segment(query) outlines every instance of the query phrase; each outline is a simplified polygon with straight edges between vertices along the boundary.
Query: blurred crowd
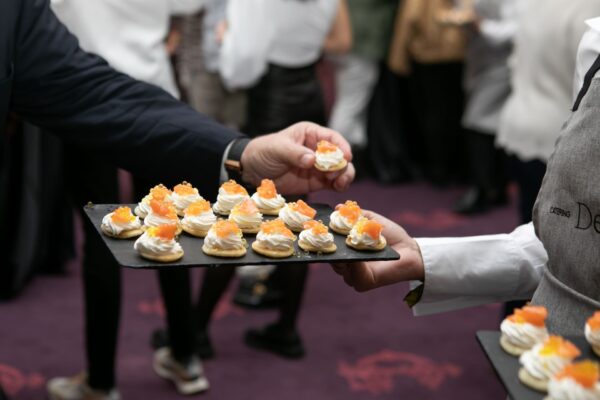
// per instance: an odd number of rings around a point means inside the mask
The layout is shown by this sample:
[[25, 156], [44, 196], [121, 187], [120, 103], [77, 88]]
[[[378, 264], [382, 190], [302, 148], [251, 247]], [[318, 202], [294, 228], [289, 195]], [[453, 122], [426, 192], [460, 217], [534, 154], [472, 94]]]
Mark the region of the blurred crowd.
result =
[[[90, 0], [51, 0], [52, 9], [78, 38], [83, 49], [101, 55], [117, 70], [160, 87], [198, 111], [251, 136], [278, 131], [298, 121], [310, 121], [329, 126], [343, 134], [351, 144], [359, 179], [370, 179], [387, 184], [422, 180], [442, 188], [460, 183], [466, 190], [453, 207], [458, 214], [476, 214], [507, 204], [509, 182], [517, 184], [519, 220], [529, 221], [549, 156], [572, 104], [576, 49], [585, 29], [584, 21], [600, 14], [600, 2], [586, 0]], [[35, 271], [59, 272], [74, 252], [71, 206], [65, 206], [65, 192], [78, 211], [86, 202], [115, 203], [140, 199], [155, 183], [133, 178], [133, 186], [122, 184], [132, 179], [103, 162], [102, 156], [64, 148], [34, 127], [13, 120], [12, 129], [20, 134], [10, 161], [10, 197], [0, 204], [7, 211], [16, 203], [30, 212], [10, 216], [28, 231], [14, 237], [10, 266], [0, 271], [0, 293], [4, 298], [17, 295]], [[88, 315], [93, 309], [94, 321], [87, 320], [88, 375], [54, 381], [55, 398], [67, 398], [84, 381], [110, 398], [118, 398], [114, 376], [115, 338], [106, 340], [118, 330], [118, 320], [111, 315], [119, 308], [120, 272], [116, 269], [107, 272], [106, 261], [96, 251], [88, 234], [84, 263]], [[305, 352], [296, 324], [308, 268], [300, 265], [283, 273], [275, 269], [244, 270], [235, 301], [247, 307], [275, 307], [281, 310], [277, 322], [247, 334], [282, 357], [301, 357]], [[205, 358], [213, 356], [209, 328], [212, 313], [234, 271], [222, 269], [207, 272], [195, 309], [194, 322], [169, 320], [169, 334], [158, 330], [152, 338], [156, 348], [171, 347], [170, 361], [182, 367], [182, 379], [202, 375], [196, 353]], [[188, 292], [176, 290], [190, 280], [186, 271], [179, 275], [158, 273], [167, 307], [185, 311]], [[107, 306], [105, 290], [98, 287], [113, 287], [116, 300]], [[135, 199], [123, 197], [123, 187], [132, 187]], [[205, 390], [199, 382], [189, 393]], [[102, 300], [93, 297], [102, 289]], [[192, 329], [193, 339], [184, 331]]]

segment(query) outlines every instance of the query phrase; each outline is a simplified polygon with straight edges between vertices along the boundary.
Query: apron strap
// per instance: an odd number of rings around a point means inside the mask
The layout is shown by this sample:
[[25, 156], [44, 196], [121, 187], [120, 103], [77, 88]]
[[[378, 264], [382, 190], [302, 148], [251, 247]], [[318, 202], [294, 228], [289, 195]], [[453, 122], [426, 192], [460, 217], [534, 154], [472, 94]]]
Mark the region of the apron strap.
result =
[[582, 87], [578, 94], [578, 95], [571, 111], [576, 111], [579, 107], [580, 103], [587, 92], [591, 84], [592, 80], [595, 75], [600, 69], [600, 54], [594, 62], [591, 67], [587, 72], [584, 78], [584, 82]]

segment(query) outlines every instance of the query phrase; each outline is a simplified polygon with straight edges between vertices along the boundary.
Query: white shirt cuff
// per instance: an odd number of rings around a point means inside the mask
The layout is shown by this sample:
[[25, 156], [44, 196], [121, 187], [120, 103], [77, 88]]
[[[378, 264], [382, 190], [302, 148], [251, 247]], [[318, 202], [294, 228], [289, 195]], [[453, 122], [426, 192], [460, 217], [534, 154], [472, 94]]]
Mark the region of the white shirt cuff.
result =
[[225, 163], [228, 158], [229, 152], [235, 140], [229, 143], [225, 150], [223, 154], [221, 165], [220, 179], [221, 183], [225, 182], [229, 180], [229, 175], [225, 167]]
[[[519, 227], [510, 234], [489, 235], [459, 238], [426, 238], [416, 239], [420, 247], [425, 267], [425, 280], [423, 293], [420, 300], [413, 308], [414, 315], [423, 315], [459, 309], [489, 303], [530, 298], [537, 287], [547, 260], [547, 255], [542, 244], [536, 236], [532, 223]], [[411, 282], [411, 288], [416, 286], [421, 282]]]

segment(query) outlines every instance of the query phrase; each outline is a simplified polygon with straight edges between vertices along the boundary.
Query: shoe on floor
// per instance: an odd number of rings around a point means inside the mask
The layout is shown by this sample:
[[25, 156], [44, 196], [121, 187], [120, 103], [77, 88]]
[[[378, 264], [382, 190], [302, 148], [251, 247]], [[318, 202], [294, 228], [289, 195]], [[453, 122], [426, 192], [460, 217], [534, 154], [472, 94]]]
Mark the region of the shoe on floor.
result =
[[454, 212], [461, 214], [468, 215], [477, 214], [485, 212], [492, 208], [505, 205], [507, 203], [507, 199], [505, 193], [497, 192], [491, 193], [483, 190], [477, 187], [470, 187], [456, 203], [453, 208]]
[[258, 349], [267, 350], [283, 357], [293, 359], [297, 359], [301, 358], [306, 354], [300, 337], [295, 330], [285, 330], [275, 324], [269, 325], [262, 329], [251, 329], [246, 332], [245, 337], [245, 343], [249, 346]]
[[[195, 345], [197, 354], [202, 360], [206, 360], [214, 358], [215, 352], [207, 332], [205, 329], [199, 329], [196, 334], [196, 340]], [[156, 350], [161, 348], [170, 346], [170, 341], [168, 333], [165, 329], [155, 329], [151, 335], [150, 344], [151, 348]]]
[[83, 372], [72, 377], [58, 377], [50, 379], [47, 384], [48, 399], [53, 400], [120, 400], [121, 398], [119, 392], [115, 389], [113, 389], [108, 392], [92, 389], [87, 383], [87, 375]]
[[183, 395], [189, 395], [199, 393], [209, 389], [209, 383], [203, 373], [203, 369], [200, 361], [194, 356], [188, 363], [183, 364], [176, 360], [172, 355], [169, 347], [164, 347], [155, 351], [154, 355], [153, 366], [155, 372], [162, 378], [172, 381], [175, 385], [178, 392]]

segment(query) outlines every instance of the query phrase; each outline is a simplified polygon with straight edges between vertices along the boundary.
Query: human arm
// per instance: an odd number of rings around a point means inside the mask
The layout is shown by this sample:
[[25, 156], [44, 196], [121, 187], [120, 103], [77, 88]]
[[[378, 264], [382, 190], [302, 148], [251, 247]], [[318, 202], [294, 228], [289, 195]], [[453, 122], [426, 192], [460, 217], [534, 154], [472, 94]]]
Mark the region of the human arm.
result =
[[223, 39], [219, 59], [219, 71], [225, 85], [230, 89], [246, 88], [252, 86], [266, 71], [268, 64], [267, 55], [275, 33], [274, 21], [270, 20], [269, 15], [270, 7], [269, 0], [230, 0], [227, 7], [227, 13], [226, 24], [220, 24], [221, 30], [223, 26], [227, 27], [226, 31], [221, 33]]
[[521, 2], [517, 0], [504, 0], [500, 6], [500, 19], [482, 19], [478, 21], [477, 26], [482, 37], [492, 45], [497, 46], [501, 46], [511, 42], [517, 30], [518, 24], [519, 7]]
[[177, 15], [179, 16], [192, 14], [198, 12], [203, 9], [207, 1], [208, 0], [168, 0], [171, 15]]
[[547, 260], [545, 249], [536, 236], [532, 224], [520, 226], [510, 234], [490, 235], [460, 238], [413, 239], [398, 225], [376, 214], [367, 211], [366, 215], [377, 220], [384, 225], [383, 233], [389, 243], [400, 255], [400, 259], [395, 261], [340, 264], [334, 266], [334, 270], [343, 276], [345, 281], [359, 291], [371, 290], [382, 286], [410, 280], [413, 289], [423, 283], [422, 293], [413, 309], [416, 315], [422, 315], [474, 306], [493, 302], [530, 298], [535, 290], [540, 279]]
[[420, 0], [403, 0], [400, 5], [397, 12], [392, 40], [390, 46], [388, 57], [388, 66], [392, 72], [403, 76], [409, 74], [411, 68], [410, 63], [409, 46], [414, 34], [414, 22], [415, 16], [419, 14], [423, 2]]
[[93, 149], [108, 161], [156, 180], [218, 180], [221, 157], [227, 145], [241, 135], [222, 126], [179, 102], [157, 87], [136, 81], [111, 69], [103, 59], [84, 52], [78, 47], [77, 41], [56, 18], [44, 0], [26, 0], [20, 2], [19, 23], [15, 38], [14, 77], [11, 110], [36, 124], [54, 132], [65, 140], [82, 147]]
[[339, 0], [339, 3], [335, 18], [330, 31], [324, 43], [324, 52], [332, 54], [344, 54], [350, 51], [352, 47], [352, 30], [348, 8], [346, 0]]

